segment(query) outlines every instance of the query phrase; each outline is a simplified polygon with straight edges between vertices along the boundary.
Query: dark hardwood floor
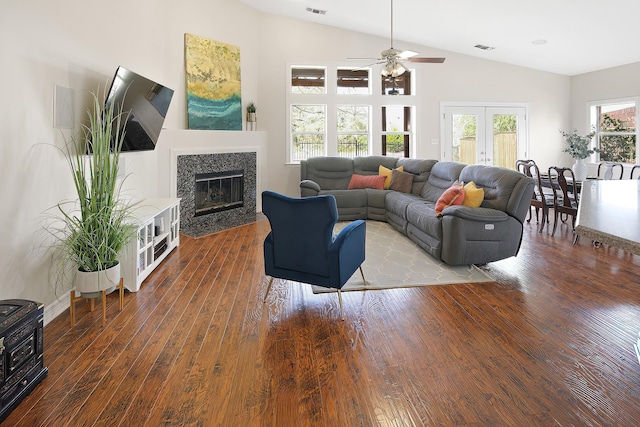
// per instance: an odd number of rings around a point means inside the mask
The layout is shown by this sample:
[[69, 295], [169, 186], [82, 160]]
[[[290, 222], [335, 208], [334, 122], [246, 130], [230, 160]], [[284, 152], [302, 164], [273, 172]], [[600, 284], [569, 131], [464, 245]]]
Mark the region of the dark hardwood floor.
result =
[[496, 283], [450, 285], [377, 291], [344, 293], [345, 320], [341, 322], [336, 294], [313, 295], [309, 286], [276, 281], [265, 305], [261, 302], [268, 282], [263, 273], [262, 242], [269, 228], [265, 220], [196, 240], [182, 235], [181, 246], [150, 276], [138, 293], [126, 293], [124, 311], [118, 312], [116, 293], [108, 296], [107, 327], [101, 327], [100, 310], [88, 312], [89, 303], [78, 303], [77, 325], [70, 328], [68, 311], [45, 326], [45, 362], [50, 375], [13, 411], [2, 426], [158, 426], [162, 425], [239, 426], [636, 426], [640, 417], [640, 365], [632, 348], [640, 330], [640, 257], [606, 246], [596, 249], [585, 239], [573, 247], [567, 225], [559, 226], [555, 237], [537, 233], [534, 224], [525, 224], [523, 247], [518, 257], [483, 266]]

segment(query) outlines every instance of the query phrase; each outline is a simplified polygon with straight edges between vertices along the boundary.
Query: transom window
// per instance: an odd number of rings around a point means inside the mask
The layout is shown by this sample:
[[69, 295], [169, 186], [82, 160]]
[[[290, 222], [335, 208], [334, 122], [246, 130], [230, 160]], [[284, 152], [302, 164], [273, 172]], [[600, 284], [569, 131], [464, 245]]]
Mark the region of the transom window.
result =
[[[380, 76], [376, 79], [371, 78], [375, 74], [372, 67], [312, 66], [290, 66], [290, 90], [288, 96], [289, 107], [287, 161], [293, 163], [312, 157], [327, 156], [358, 157], [378, 153], [391, 156], [410, 157], [412, 142], [414, 138], [411, 119], [415, 109], [412, 93], [412, 73], [408, 71], [395, 78]], [[402, 102], [397, 102], [398, 96], [402, 97]], [[392, 96], [396, 102], [389, 102]], [[373, 147], [373, 141], [380, 145]], [[372, 87], [375, 80], [376, 90]]]

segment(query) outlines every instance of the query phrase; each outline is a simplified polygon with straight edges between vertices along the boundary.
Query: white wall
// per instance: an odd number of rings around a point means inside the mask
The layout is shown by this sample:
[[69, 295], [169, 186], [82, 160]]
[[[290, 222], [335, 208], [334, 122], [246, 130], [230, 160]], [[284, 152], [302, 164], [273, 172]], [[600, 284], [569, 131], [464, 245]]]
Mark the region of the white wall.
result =
[[[253, 31], [261, 14], [236, 0], [188, 0], [177, 2], [159, 2], [155, 0], [118, 0], [104, 1], [41, 0], [19, 1], [8, 0], [0, 5], [0, 169], [0, 226], [4, 231], [0, 246], [0, 299], [23, 298], [45, 303], [45, 321], [50, 320], [52, 306], [68, 306], [66, 299], [58, 300], [49, 279], [49, 255], [42, 230], [45, 212], [61, 200], [74, 198], [72, 181], [63, 157], [55, 147], [62, 147], [69, 134], [53, 127], [53, 93], [55, 84], [74, 89], [77, 121], [86, 115], [88, 91], [109, 84], [119, 64], [176, 90], [164, 126], [170, 129], [184, 129], [186, 125], [186, 103], [184, 69], [184, 33], [190, 33], [239, 46], [241, 51], [243, 102], [253, 100], [259, 103], [257, 88], [257, 38]], [[125, 184], [125, 193], [136, 199], [166, 195], [166, 189], [158, 187], [158, 155], [166, 141], [161, 138], [157, 151], [124, 154], [125, 172], [130, 175]], [[57, 292], [62, 298], [66, 289]]]
[[[285, 117], [286, 64], [294, 62], [341, 61], [350, 56], [375, 55], [387, 46], [389, 40], [260, 13], [235, 0], [186, 0], [179, 2], [159, 2], [155, 0], [113, 0], [109, 2], [60, 0], [3, 1], [0, 12], [0, 130], [0, 225], [4, 233], [0, 249], [0, 299], [23, 298], [45, 302], [45, 320], [50, 307], [58, 303], [48, 278], [49, 256], [41, 239], [42, 214], [61, 200], [73, 198], [72, 183], [63, 158], [54, 147], [63, 145], [62, 131], [53, 128], [53, 89], [55, 84], [75, 89], [76, 117], [84, 116], [88, 91], [109, 83], [118, 64], [173, 88], [175, 92], [165, 123], [166, 128], [178, 131], [186, 126], [186, 101], [184, 79], [184, 33], [191, 33], [239, 46], [241, 51], [243, 101], [256, 101], [258, 109], [258, 126], [267, 142], [262, 158], [264, 187], [294, 195], [298, 194], [299, 167], [285, 165], [286, 124]], [[439, 158], [440, 148], [430, 144], [431, 138], [439, 138], [439, 106], [441, 101], [476, 101], [529, 103], [531, 156], [544, 165], [561, 161], [559, 129], [568, 129], [570, 122], [570, 81], [567, 77], [411, 45], [402, 45], [426, 55], [447, 56], [443, 65], [417, 65], [420, 99], [418, 157]], [[166, 180], [167, 153], [173, 148], [183, 149], [190, 143], [181, 140], [181, 132], [170, 132], [172, 137], [161, 137], [156, 151], [123, 154], [127, 178], [125, 191], [135, 199], [168, 195]], [[211, 139], [224, 146], [223, 134], [211, 132]], [[206, 135], [193, 145], [206, 146], [210, 137]]]

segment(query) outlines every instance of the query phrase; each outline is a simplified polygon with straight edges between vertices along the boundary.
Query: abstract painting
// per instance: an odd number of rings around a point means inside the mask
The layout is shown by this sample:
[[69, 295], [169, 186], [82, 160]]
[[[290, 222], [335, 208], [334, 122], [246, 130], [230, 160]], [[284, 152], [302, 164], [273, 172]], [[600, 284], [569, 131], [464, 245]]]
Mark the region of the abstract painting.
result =
[[239, 47], [190, 34], [185, 34], [185, 54], [188, 124], [188, 129], [225, 130], [242, 130], [241, 84], [240, 53]]

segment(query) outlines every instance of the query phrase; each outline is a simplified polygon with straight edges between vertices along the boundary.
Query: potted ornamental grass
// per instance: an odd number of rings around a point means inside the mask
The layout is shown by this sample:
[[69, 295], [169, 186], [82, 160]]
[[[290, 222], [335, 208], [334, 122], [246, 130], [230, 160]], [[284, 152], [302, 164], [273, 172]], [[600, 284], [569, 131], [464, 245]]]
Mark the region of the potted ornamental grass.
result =
[[591, 148], [591, 142], [596, 132], [592, 132], [586, 135], [579, 135], [576, 129], [570, 133], [560, 131], [564, 139], [565, 146], [563, 152], [569, 153], [575, 162], [572, 168], [576, 180], [583, 181], [587, 175], [587, 166], [584, 161], [589, 156], [599, 151], [596, 147]]
[[57, 270], [64, 276], [71, 272], [74, 277], [75, 290], [85, 297], [94, 297], [104, 290], [108, 293], [115, 289], [121, 278], [119, 256], [123, 249], [136, 236], [136, 227], [130, 219], [130, 208], [119, 195], [123, 181], [118, 183], [118, 168], [121, 149], [124, 138], [124, 128], [128, 115], [119, 107], [112, 104], [103, 109], [97, 94], [92, 93], [92, 105], [87, 112], [88, 124], [82, 124], [80, 135], [72, 139], [63, 150], [71, 173], [77, 199], [57, 204], [58, 220], [55, 227], [48, 229], [56, 241], [58, 249]]

